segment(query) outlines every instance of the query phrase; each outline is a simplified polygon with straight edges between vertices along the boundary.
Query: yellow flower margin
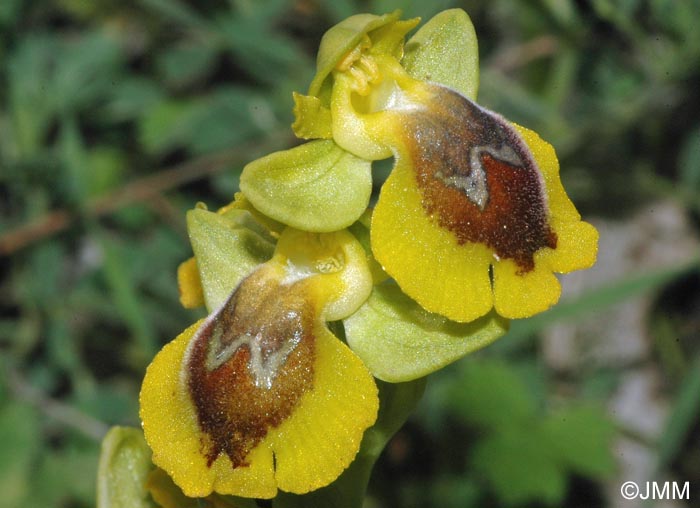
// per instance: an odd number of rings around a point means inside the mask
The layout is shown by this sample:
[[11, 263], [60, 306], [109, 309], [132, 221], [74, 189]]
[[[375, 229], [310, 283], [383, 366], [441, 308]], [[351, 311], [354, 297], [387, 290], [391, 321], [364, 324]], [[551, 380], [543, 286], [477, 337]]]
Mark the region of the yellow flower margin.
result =
[[[302, 494], [329, 484], [351, 463], [358, 451], [364, 431], [375, 422], [378, 409], [378, 394], [373, 378], [359, 358], [326, 328], [325, 321], [339, 319], [355, 311], [371, 292], [371, 275], [365, 261], [365, 251], [349, 232], [343, 231], [326, 235], [315, 235], [287, 229], [280, 239], [273, 259], [258, 269], [272, 271], [294, 283], [300, 281], [312, 287], [318, 313], [312, 331], [315, 341], [312, 389], [304, 393], [288, 418], [277, 427], [269, 428], [264, 438], [248, 454], [245, 465], [235, 468], [226, 454], [221, 453], [209, 467], [203, 448], [209, 437], [201, 431], [195, 407], [183, 379], [183, 363], [189, 345], [203, 321], [194, 324], [161, 350], [147, 370], [140, 395], [141, 415], [145, 437], [153, 451], [153, 462], [167, 472], [188, 497], [204, 497], [214, 492], [252, 498], [273, 498], [279, 490]], [[328, 263], [326, 248], [340, 249], [344, 267], [339, 271]], [[192, 277], [184, 281], [184, 293], [197, 290]]]
[[[494, 307], [499, 314], [507, 318], [524, 318], [546, 310], [558, 301], [561, 291], [560, 283], [552, 272], [564, 273], [592, 266], [596, 260], [598, 232], [592, 225], [583, 221], [561, 184], [558, 161], [552, 146], [541, 139], [535, 132], [516, 125], [517, 130], [530, 149], [542, 175], [549, 215], [549, 225], [558, 237], [556, 249], [544, 247], [534, 254], [535, 269], [522, 275], [514, 260], [496, 259], [493, 251], [483, 244], [471, 243], [459, 245], [450, 231], [441, 228], [424, 212], [410, 159], [399, 156], [399, 161], [383, 187], [373, 215], [371, 228], [373, 253], [391, 276], [395, 278], [403, 290], [424, 308], [461, 322], [471, 321], [485, 314]], [[492, 266], [493, 282], [488, 273]]]

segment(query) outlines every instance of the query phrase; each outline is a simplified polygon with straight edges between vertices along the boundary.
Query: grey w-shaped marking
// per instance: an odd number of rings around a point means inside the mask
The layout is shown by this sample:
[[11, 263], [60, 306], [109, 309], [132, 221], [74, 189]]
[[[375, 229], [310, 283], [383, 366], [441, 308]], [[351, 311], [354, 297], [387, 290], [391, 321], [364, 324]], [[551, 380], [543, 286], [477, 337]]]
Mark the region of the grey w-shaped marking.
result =
[[434, 175], [446, 185], [463, 191], [469, 200], [483, 211], [488, 203], [489, 193], [486, 171], [483, 164], [482, 159], [482, 154], [488, 154], [497, 159], [517, 167], [523, 167], [524, 164], [521, 158], [511, 146], [504, 143], [497, 149], [490, 146], [475, 146], [470, 148], [469, 153], [469, 171], [466, 175], [455, 172], [449, 175], [445, 175], [442, 171], [437, 171]]
[[[303, 335], [300, 329], [294, 330], [292, 336], [287, 338], [279, 344], [277, 349], [266, 348], [265, 343], [267, 342], [264, 328], [254, 334], [247, 332], [225, 344], [223, 339], [226, 334], [219, 324], [213, 332], [210, 340], [209, 351], [207, 359], [207, 369], [211, 372], [225, 363], [242, 347], [247, 347], [250, 353], [248, 368], [253, 377], [255, 386], [259, 388], [271, 389], [273, 383], [281, 367], [285, 362], [288, 356], [301, 341]], [[299, 317], [296, 312], [290, 310], [285, 317], [295, 322]]]

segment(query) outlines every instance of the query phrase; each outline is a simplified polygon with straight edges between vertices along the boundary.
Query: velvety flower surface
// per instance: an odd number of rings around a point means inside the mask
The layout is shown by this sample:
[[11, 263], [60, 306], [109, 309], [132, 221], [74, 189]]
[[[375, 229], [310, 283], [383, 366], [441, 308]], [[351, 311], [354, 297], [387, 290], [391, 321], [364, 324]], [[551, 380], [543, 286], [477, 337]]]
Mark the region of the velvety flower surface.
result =
[[273, 498], [279, 489], [297, 494], [311, 491], [332, 482], [354, 459], [364, 432], [375, 420], [378, 408], [377, 389], [369, 371], [353, 352], [330, 332], [325, 322], [340, 319], [351, 313], [367, 298], [371, 289], [371, 276], [365, 262], [365, 252], [350, 233], [344, 231], [322, 235], [287, 229], [281, 234], [272, 258], [251, 271], [209, 317], [191, 326], [160, 352], [148, 368], [141, 392], [141, 415], [145, 437], [153, 451], [153, 462], [167, 472], [188, 497], [204, 497], [213, 492], [248, 497]]
[[457, 161], [436, 160], [432, 150], [433, 142], [423, 138], [398, 150], [396, 167], [384, 186], [372, 220], [372, 247], [375, 257], [404, 290], [426, 309], [446, 316], [454, 320], [467, 322], [485, 314], [492, 308], [506, 318], [526, 317], [545, 310], [558, 301], [561, 287], [553, 272], [562, 273], [591, 266], [596, 256], [597, 231], [582, 220], [563, 190], [558, 173], [558, 165], [553, 149], [533, 132], [519, 127], [517, 131], [532, 156], [530, 170], [503, 162], [490, 155], [483, 156], [483, 190], [478, 190], [481, 183], [460, 174], [464, 165], [459, 163], [472, 158], [456, 152]]

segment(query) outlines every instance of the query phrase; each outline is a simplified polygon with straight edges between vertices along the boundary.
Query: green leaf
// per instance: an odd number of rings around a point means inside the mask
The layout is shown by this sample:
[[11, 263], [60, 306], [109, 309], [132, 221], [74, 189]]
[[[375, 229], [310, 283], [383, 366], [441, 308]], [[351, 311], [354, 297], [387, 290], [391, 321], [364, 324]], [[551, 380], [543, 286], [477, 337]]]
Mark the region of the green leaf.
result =
[[416, 34], [406, 43], [402, 64], [411, 76], [419, 80], [435, 82], [451, 88], [475, 101], [477, 95], [479, 79], [478, 45], [475, 30], [469, 17], [462, 9], [450, 9], [437, 14], [418, 30]]
[[76, 40], [71, 40], [63, 46], [62, 51], [56, 59], [56, 67], [51, 85], [51, 96], [56, 102], [58, 108], [65, 112], [76, 112], [102, 101], [104, 97], [113, 90], [115, 83], [115, 77], [121, 65], [121, 50], [116, 39], [107, 37], [102, 32], [88, 33]]
[[[428, 481], [416, 486], [423, 492], [422, 496], [426, 496], [425, 491], [428, 492], [429, 499], [433, 501], [433, 506], [438, 506], [441, 508], [474, 508], [481, 507], [480, 499], [481, 489], [475, 479], [458, 474], [443, 473], [435, 478], [433, 481]], [[419, 490], [419, 492], [410, 497], [417, 497], [421, 495]]]
[[160, 154], [177, 147], [186, 147], [197, 153], [206, 153], [220, 149], [225, 149], [258, 133], [272, 130], [278, 127], [278, 122], [269, 102], [253, 90], [244, 87], [222, 86], [210, 94], [196, 99], [178, 100], [167, 99], [154, 105], [141, 117], [139, 126], [141, 141], [150, 153]]
[[615, 463], [610, 448], [615, 432], [615, 428], [613, 424], [606, 416], [604, 411], [598, 408], [586, 406], [579, 406], [563, 410], [551, 415], [542, 423], [543, 431], [549, 436], [551, 449], [559, 456], [559, 460], [569, 469], [581, 475], [594, 478], [607, 478], [615, 471]]
[[94, 148], [87, 155], [88, 158], [86, 166], [89, 170], [85, 171], [82, 177], [85, 182], [86, 191], [87, 195], [91, 197], [101, 195], [116, 187], [121, 184], [127, 166], [126, 153], [111, 145], [102, 145]]
[[237, 86], [221, 86], [209, 95], [198, 100], [186, 127], [186, 134], [182, 142], [195, 153], [207, 153], [218, 150], [224, 150], [256, 134], [266, 134], [279, 127], [278, 121], [270, 101], [252, 88]]
[[679, 157], [679, 169], [682, 185], [694, 193], [700, 191], [700, 125], [689, 133], [683, 143]]
[[206, 31], [209, 26], [205, 20], [201, 18], [197, 12], [185, 3], [179, 0], [142, 0], [142, 3], [148, 8], [156, 11], [166, 18], [182, 25], [190, 29]]
[[451, 403], [454, 410], [465, 422], [483, 429], [498, 430], [529, 425], [536, 419], [537, 411], [534, 397], [523, 382], [523, 378], [516, 372], [513, 366], [496, 360], [464, 362], [459, 381], [451, 384], [447, 398]]
[[17, 403], [9, 403], [0, 407], [0, 493], [0, 508], [8, 508], [19, 506], [32, 486], [32, 463], [41, 445], [41, 437], [38, 418], [34, 411], [27, 406]]
[[497, 497], [505, 504], [511, 506], [521, 506], [528, 502], [539, 500], [549, 505], [561, 502], [565, 494], [566, 486], [565, 472], [550, 451], [550, 444], [547, 436], [536, 427], [514, 427], [506, 431], [492, 434], [486, 438], [477, 442], [472, 452], [471, 462], [476, 471], [487, 479]]
[[196, 104], [193, 100], [185, 101], [166, 100], [153, 105], [139, 120], [139, 133], [140, 141], [149, 153], [161, 153], [185, 142], [188, 138], [193, 117], [197, 111]]
[[332, 2], [322, 2], [318, 5], [322, 10], [327, 11], [330, 15], [332, 19], [338, 22], [356, 13], [358, 8], [354, 0], [336, 0]]
[[163, 101], [164, 92], [159, 85], [149, 79], [136, 76], [131, 76], [121, 82], [119, 86], [115, 88], [107, 102], [105, 108], [107, 116], [114, 121], [120, 121], [129, 120], [142, 117], [144, 114]]
[[8, 25], [12, 26], [21, 21], [19, 15], [20, 11], [20, 7], [22, 4], [22, 0], [6, 0], [0, 3], [0, 26], [6, 26]]
[[258, 20], [246, 17], [232, 16], [227, 16], [218, 19], [216, 25], [217, 32], [221, 39], [235, 56], [241, 67], [260, 82], [272, 84], [278, 83], [280, 74], [287, 74], [297, 69], [310, 67], [310, 63], [304, 52], [297, 48], [296, 41], [281, 34], [280, 30], [270, 29]]
[[145, 484], [148, 474], [153, 468], [151, 460], [151, 451], [146, 442], [141, 431], [134, 428], [118, 427], [113, 427], [104, 438], [97, 473], [97, 508], [152, 508], [156, 506], [145, 488]]
[[148, 361], [157, 351], [152, 323], [147, 319], [143, 302], [143, 295], [139, 293], [137, 285], [128, 258], [128, 247], [103, 233], [95, 227], [92, 235], [98, 239], [104, 254], [104, 276], [107, 282], [116, 310], [122, 317], [133, 336], [137, 361]]
[[249, 212], [242, 210], [232, 210], [223, 215], [211, 212], [201, 208], [196, 208], [187, 213], [188, 231], [202, 281], [206, 305], [210, 312], [219, 307], [228, 297], [232, 291], [255, 267], [271, 258], [274, 250], [274, 244], [260, 234], [262, 226], [258, 225]]
[[396, 284], [390, 281], [376, 287], [367, 302], [354, 314], [345, 320], [346, 335], [348, 343], [355, 353], [361, 358], [376, 377], [389, 382], [405, 381], [424, 376], [468, 354], [489, 344], [507, 332], [508, 321], [493, 313], [470, 323], [456, 323], [436, 314], [427, 312], [402, 292]]
[[64, 178], [67, 180], [70, 199], [78, 205], [83, 205], [86, 199], [86, 183], [84, 177], [90, 170], [88, 163], [85, 143], [77, 123], [77, 119], [72, 115], [65, 115], [61, 120], [60, 139], [61, 153], [66, 174]]
[[216, 62], [216, 51], [213, 46], [194, 42], [189, 42], [176, 45], [169, 49], [159, 57], [157, 64], [161, 74], [166, 82], [175, 86], [186, 86], [205, 76], [212, 68]]
[[367, 207], [372, 190], [371, 171], [371, 162], [357, 157], [343, 150], [331, 140], [317, 140], [283, 151], [273, 153], [248, 164], [241, 175], [240, 187], [244, 194], [258, 210], [276, 220], [302, 230], [317, 232], [329, 232], [343, 229], [357, 220]]
[[657, 470], [663, 471], [681, 451], [684, 443], [692, 432], [700, 418], [700, 380], [700, 357], [699, 355], [691, 365], [675, 397], [667, 423], [658, 445], [659, 454]]
[[439, 12], [453, 6], [456, 2], [453, 0], [433, 0], [429, 1], [421, 0], [371, 0], [367, 8], [371, 12], [388, 12], [389, 10], [400, 9], [404, 18], [420, 17], [427, 20]]
[[13, 152], [20, 157], [28, 157], [41, 149], [44, 135], [50, 127], [50, 121], [55, 112], [55, 104], [52, 97], [46, 93], [46, 84], [52, 79], [51, 68], [55, 47], [59, 44], [58, 40], [44, 36], [29, 35], [22, 40], [7, 61], [8, 105], [12, 120], [12, 133], [15, 140], [14, 146], [10, 145]]
[[44, 454], [40, 463], [34, 466], [32, 478], [32, 489], [24, 506], [40, 506], [44, 507], [55, 506], [57, 499], [71, 499], [73, 506], [95, 506], [95, 466], [98, 461], [98, 450], [91, 444], [87, 446], [68, 441], [60, 449]]

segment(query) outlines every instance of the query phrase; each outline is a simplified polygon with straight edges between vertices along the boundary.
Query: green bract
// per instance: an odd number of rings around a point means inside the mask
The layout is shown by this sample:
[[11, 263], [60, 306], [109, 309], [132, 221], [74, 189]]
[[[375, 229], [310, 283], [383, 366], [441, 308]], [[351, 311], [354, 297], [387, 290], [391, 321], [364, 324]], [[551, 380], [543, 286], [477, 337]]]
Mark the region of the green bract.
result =
[[469, 323], [456, 323], [438, 315], [427, 312], [403, 293], [393, 281], [388, 281], [376, 287], [369, 299], [356, 313], [345, 320], [346, 339], [351, 348], [365, 363], [377, 378], [390, 382], [401, 382], [419, 378], [437, 370], [471, 352], [486, 346], [508, 331], [508, 321], [494, 313]]
[[208, 211], [203, 208], [195, 208], [187, 213], [188, 231], [200, 274], [207, 308], [211, 311], [218, 308], [228, 297], [233, 289], [260, 264], [268, 260], [274, 251], [274, 240], [248, 211], [233, 209], [221, 214]]
[[107, 434], [103, 440], [97, 476], [97, 508], [152, 508], [156, 507], [145, 487], [146, 479], [153, 466], [151, 460], [151, 451], [146, 442], [141, 431], [134, 428], [118, 427], [113, 427]]

